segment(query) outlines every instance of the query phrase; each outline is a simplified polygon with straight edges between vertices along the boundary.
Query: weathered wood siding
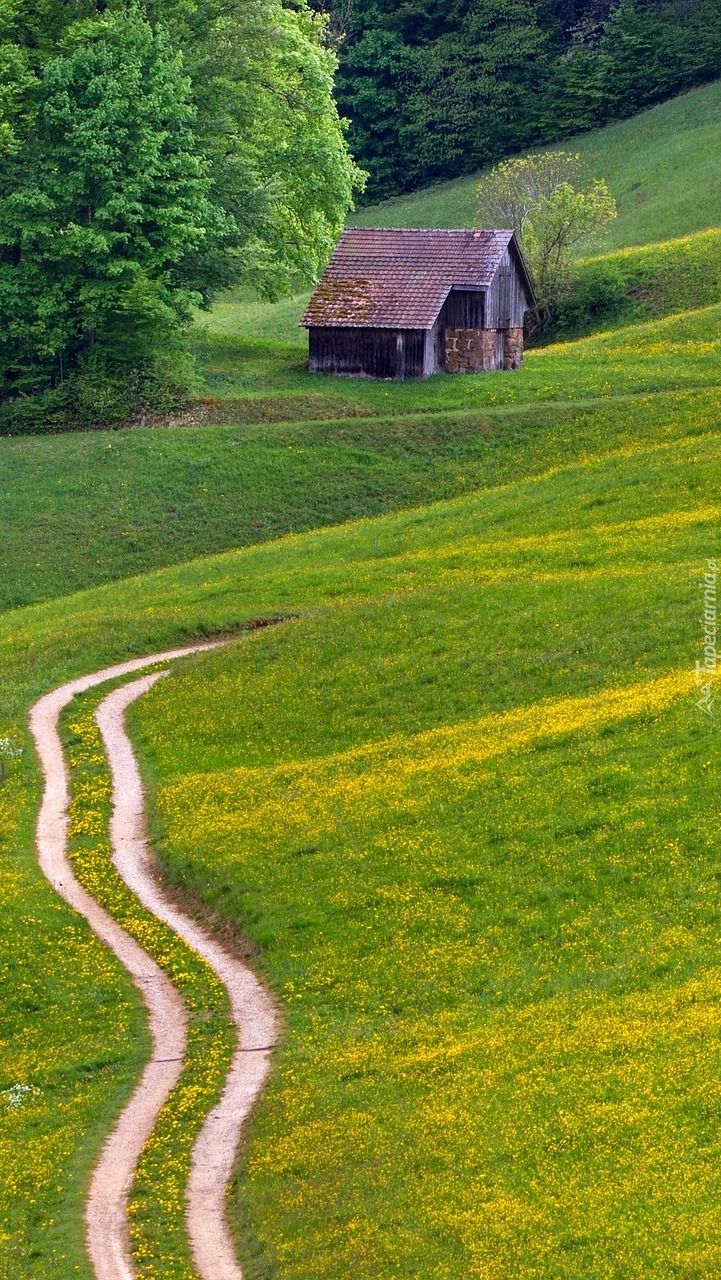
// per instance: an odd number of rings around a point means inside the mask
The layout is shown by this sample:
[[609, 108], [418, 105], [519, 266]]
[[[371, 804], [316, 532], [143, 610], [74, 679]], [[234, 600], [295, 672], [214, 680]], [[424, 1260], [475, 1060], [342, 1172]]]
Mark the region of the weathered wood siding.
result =
[[441, 366], [438, 361], [442, 361], [441, 332], [437, 323], [432, 329], [425, 332], [423, 376], [429, 376], [436, 372], [440, 371]]
[[424, 372], [426, 376], [436, 372], [442, 372], [446, 369], [445, 336], [446, 329], [470, 330], [483, 328], [486, 310], [486, 296], [484, 291], [464, 288], [452, 288], [434, 326], [427, 336]]
[[485, 295], [484, 291], [458, 288], [452, 288], [439, 315], [437, 323], [443, 328], [466, 329], [482, 329], [485, 325]]
[[506, 250], [497, 269], [487, 294], [486, 327], [496, 329], [523, 328], [524, 316], [528, 306], [526, 292], [516, 263], [510, 250]]
[[310, 327], [309, 332], [309, 371], [392, 379], [423, 376], [426, 371], [426, 333], [422, 330], [402, 330], [381, 328], [337, 327]]

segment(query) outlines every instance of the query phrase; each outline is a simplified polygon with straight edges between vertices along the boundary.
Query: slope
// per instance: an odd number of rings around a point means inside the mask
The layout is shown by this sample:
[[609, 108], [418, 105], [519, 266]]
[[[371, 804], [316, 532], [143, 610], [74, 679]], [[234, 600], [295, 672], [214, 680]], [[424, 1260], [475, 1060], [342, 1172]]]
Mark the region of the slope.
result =
[[[602, 234], [579, 246], [580, 254], [592, 255], [582, 263], [578, 285], [563, 311], [555, 336], [580, 336], [598, 329], [708, 304], [719, 299], [719, 238], [697, 234], [721, 225], [721, 185], [715, 163], [721, 137], [721, 81], [716, 81], [624, 121], [557, 144], [581, 153], [593, 176], [605, 177], [619, 205], [619, 216]], [[364, 226], [456, 227], [473, 226], [477, 174], [354, 211], [349, 221]], [[297, 325], [308, 295], [270, 306], [230, 294], [217, 303], [210, 317], [202, 317], [201, 326], [213, 335], [278, 338], [301, 345], [305, 340]], [[646, 252], [632, 252], [637, 246], [650, 246]]]
[[530, 353], [522, 372], [467, 378], [437, 378], [414, 384], [312, 378], [300, 365], [290, 343], [223, 337], [207, 338], [203, 352], [217, 397], [203, 408], [205, 425], [0, 440], [0, 503], [2, 507], [3, 555], [0, 564], [0, 608], [8, 609], [210, 552], [466, 492], [572, 457], [579, 447], [601, 448], [614, 439], [664, 431], [667, 420], [679, 412], [692, 421], [694, 400], [675, 398], [675, 393], [716, 387], [721, 311], [717, 306], [675, 319]]
[[[82, 1254], [81, 1205], [88, 1165], [136, 1070], [143, 1044], [137, 1007], [118, 970], [39, 879], [31, 847], [37, 780], [25, 733], [26, 708], [40, 692], [76, 672], [266, 616], [293, 617], [286, 625], [240, 639], [225, 655], [196, 661], [143, 706], [136, 727], [153, 775], [167, 875], [252, 938], [285, 1009], [286, 1031], [274, 1081], [254, 1127], [247, 1167], [235, 1191], [235, 1219], [250, 1274], [286, 1277], [387, 1273], [544, 1277], [714, 1275], [718, 1268], [716, 865], [712, 829], [719, 773], [706, 716], [697, 706], [692, 666], [701, 649], [699, 576], [718, 546], [718, 393], [692, 384], [709, 362], [682, 341], [669, 357], [691, 389], [669, 393], [663, 415], [654, 397], [637, 395], [631, 420], [588, 416], [586, 436], [539, 428], [524, 448], [499, 454], [498, 469], [480, 494], [233, 552], [7, 614], [0, 621], [0, 735], [25, 748], [0, 790], [4, 959], [1, 1270], [19, 1280], [88, 1273]], [[639, 334], [635, 351], [605, 338], [606, 369], [643, 359]]]
[[[0, 439], [0, 493], [3, 511], [3, 555], [0, 570], [0, 611], [206, 553], [470, 490], [485, 482], [488, 435], [510, 456], [529, 419], [497, 408], [547, 399], [569, 401], [675, 387], [676, 357], [645, 359], [643, 371], [631, 370], [634, 333], [629, 331], [621, 369], [610, 367], [603, 344], [529, 355], [526, 370], [512, 379], [433, 379], [430, 384], [397, 386], [312, 377], [304, 371], [304, 335], [297, 327], [302, 298], [273, 305], [233, 300], [231, 295], [204, 318], [195, 343], [207, 394], [178, 429], [160, 433], [135, 429], [46, 439]], [[618, 243], [643, 239], [628, 219], [643, 208], [652, 238], [718, 219], [712, 160], [718, 126], [720, 81], [578, 142], [615, 166], [613, 173], [631, 188], [641, 173], [631, 206], [625, 201], [613, 233]], [[717, 232], [586, 261], [579, 287], [559, 319], [558, 339], [708, 304], [719, 297], [719, 252]], [[438, 188], [417, 197], [423, 221], [445, 223]], [[362, 214], [373, 220], [417, 222], [400, 203]], [[710, 311], [695, 325], [693, 343], [715, 340], [716, 318]], [[659, 342], [682, 333], [679, 324], [657, 330]], [[643, 183], [653, 175], [653, 197], [646, 202]], [[558, 418], [575, 430], [565, 409]], [[706, 378], [716, 381], [709, 361]], [[671, 223], [665, 213], [679, 209]]]

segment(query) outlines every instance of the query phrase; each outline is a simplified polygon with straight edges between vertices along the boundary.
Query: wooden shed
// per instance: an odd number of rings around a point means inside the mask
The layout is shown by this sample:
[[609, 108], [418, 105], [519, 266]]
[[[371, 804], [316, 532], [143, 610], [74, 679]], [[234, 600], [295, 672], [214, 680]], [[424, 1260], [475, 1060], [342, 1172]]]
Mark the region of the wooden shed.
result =
[[350, 228], [344, 232], [300, 322], [309, 332], [309, 370], [315, 372], [399, 379], [424, 376], [437, 372], [471, 372], [519, 368], [522, 364], [524, 315], [534, 301], [529, 273], [512, 230], [438, 230]]

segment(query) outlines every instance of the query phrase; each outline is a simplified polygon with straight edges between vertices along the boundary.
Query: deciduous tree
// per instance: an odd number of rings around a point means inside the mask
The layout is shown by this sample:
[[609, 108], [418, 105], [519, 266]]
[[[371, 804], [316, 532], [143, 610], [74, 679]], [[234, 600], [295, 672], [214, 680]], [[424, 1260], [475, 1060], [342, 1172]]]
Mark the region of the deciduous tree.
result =
[[559, 150], [503, 161], [477, 184], [477, 225], [514, 229], [532, 273], [538, 305], [531, 321], [539, 326], [547, 320], [568, 281], [574, 248], [580, 240], [599, 230], [616, 216], [616, 203], [604, 180], [590, 180], [584, 173], [579, 155]]
[[331, 90], [336, 57], [324, 41], [324, 21], [301, 0], [291, 6], [277, 0], [127, 0], [0, 0], [0, 303], [4, 324], [0, 339], [0, 402], [18, 404], [29, 393], [53, 392], [55, 405], [82, 391], [88, 414], [125, 413], [130, 405], [176, 397], [189, 383], [189, 367], [181, 337], [194, 305], [207, 305], [220, 288], [244, 280], [271, 297], [313, 280], [327, 258], [362, 177], [350, 158]]
[[198, 153], [188, 78], [166, 35], [154, 31], [136, 7], [83, 20], [65, 32], [63, 53], [46, 61], [26, 90], [24, 114], [15, 116], [19, 126], [0, 178], [0, 307], [4, 320], [0, 342], [0, 368], [5, 398], [62, 384], [74, 372], [124, 371], [126, 379], [146, 377], [162, 363], [205, 283], [196, 273], [198, 254], [234, 236], [233, 220], [210, 199], [209, 163]]

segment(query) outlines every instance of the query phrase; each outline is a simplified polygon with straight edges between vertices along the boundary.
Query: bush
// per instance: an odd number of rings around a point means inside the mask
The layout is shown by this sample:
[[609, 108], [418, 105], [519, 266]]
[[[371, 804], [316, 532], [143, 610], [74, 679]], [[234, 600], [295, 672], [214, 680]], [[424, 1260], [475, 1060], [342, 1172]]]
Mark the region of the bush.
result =
[[124, 366], [107, 351], [95, 350], [63, 384], [36, 394], [20, 394], [0, 405], [0, 435], [34, 434], [123, 425], [143, 414], [166, 414], [185, 410], [198, 391], [200, 382], [192, 356], [178, 343], [165, 350], [151, 352], [135, 367]]
[[543, 336], [544, 341], [581, 336], [595, 330], [659, 318], [678, 312], [705, 307], [721, 301], [721, 230], [712, 230], [653, 245], [627, 249], [576, 262], [567, 288], [559, 301], [554, 321]]
[[559, 333], [568, 330], [589, 332], [604, 326], [605, 322], [619, 321], [630, 308], [630, 301], [627, 294], [627, 279], [621, 265], [614, 256], [593, 259], [575, 266], [566, 291], [559, 301], [554, 331]]

